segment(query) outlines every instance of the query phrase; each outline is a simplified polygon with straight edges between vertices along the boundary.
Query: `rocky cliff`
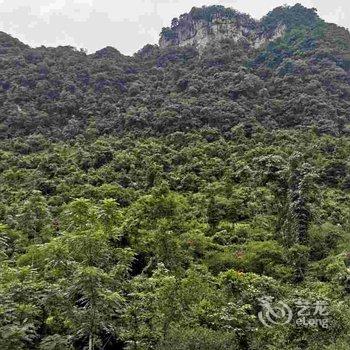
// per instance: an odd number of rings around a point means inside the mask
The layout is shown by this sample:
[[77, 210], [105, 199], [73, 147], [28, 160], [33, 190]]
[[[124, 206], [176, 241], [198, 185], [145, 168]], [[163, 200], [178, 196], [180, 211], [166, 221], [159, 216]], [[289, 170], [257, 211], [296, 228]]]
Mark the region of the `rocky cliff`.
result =
[[[171, 27], [163, 28], [160, 39], [159, 44], [161, 48], [166, 48], [172, 46], [185, 46], [190, 45], [195, 46], [200, 52], [204, 49], [208, 43], [225, 39], [230, 39], [244, 44], [254, 48], [259, 48], [265, 44], [278, 38], [283, 36], [287, 28], [290, 23], [286, 23], [285, 19], [276, 11], [265, 17], [260, 21], [255, 20], [249, 16], [241, 13], [232, 9], [221, 6], [205, 6], [201, 8], [194, 8], [187, 14], [183, 14], [178, 18], [174, 18], [172, 22]], [[316, 14], [312, 12], [301, 13], [302, 18], [310, 17], [317, 18]], [[297, 13], [299, 9], [297, 5], [294, 9]], [[301, 11], [312, 11], [304, 8]], [[274, 21], [270, 20], [272, 16]]]

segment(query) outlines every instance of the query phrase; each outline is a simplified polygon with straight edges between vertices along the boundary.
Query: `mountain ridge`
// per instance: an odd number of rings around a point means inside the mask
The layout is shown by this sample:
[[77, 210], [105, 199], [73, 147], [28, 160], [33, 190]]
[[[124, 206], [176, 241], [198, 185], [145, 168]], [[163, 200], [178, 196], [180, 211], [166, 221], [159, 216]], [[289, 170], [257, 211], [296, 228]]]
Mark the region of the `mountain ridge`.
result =
[[[190, 17], [209, 24], [223, 18], [240, 22], [242, 26], [271, 39], [278, 28], [284, 28], [279, 37], [257, 48], [245, 39], [237, 40], [231, 35], [211, 40], [199, 50], [195, 45], [147, 45], [131, 57], [122, 55], [116, 48], [108, 47], [88, 55], [83, 51], [68, 46], [31, 48], [5, 34], [0, 35], [0, 52], [2, 75], [0, 83], [0, 136], [4, 138], [42, 133], [58, 138], [71, 138], [86, 133], [92, 124], [98, 133], [122, 133], [127, 132], [155, 134], [206, 127], [214, 127], [229, 134], [231, 128], [240, 123], [252, 120], [258, 125], [269, 128], [307, 128], [314, 127], [321, 132], [336, 134], [348, 133], [349, 128], [349, 101], [350, 35], [348, 31], [338, 26], [326, 23], [318, 17], [315, 10], [296, 5], [276, 8], [258, 22], [231, 9], [219, 8], [220, 17], [216, 6], [192, 10]], [[174, 30], [181, 27], [181, 20], [188, 24], [188, 14], [173, 23]]]
[[[325, 22], [318, 16], [316, 8], [308, 8], [298, 3], [292, 6], [285, 5], [277, 7], [264, 16], [259, 20], [254, 19], [248, 14], [240, 12], [230, 7], [225, 7], [221, 5], [214, 5], [198, 7], [194, 7], [187, 13], [182, 14], [178, 17], [173, 18], [171, 26], [163, 28], [159, 35], [159, 48], [165, 48], [171, 46], [185, 46], [181, 39], [177, 38], [178, 31], [187, 25], [192, 26], [196, 23], [203, 23], [216, 25], [215, 22], [226, 21], [226, 25], [234, 25], [238, 23], [237, 29], [243, 28], [243, 37], [250, 30], [254, 31], [257, 37], [265, 36], [267, 41], [273, 37], [275, 33], [279, 29], [283, 32], [294, 28], [299, 25], [312, 26], [318, 21]], [[29, 48], [29, 46], [13, 36], [0, 30], [0, 43], [4, 46], [17, 46], [23, 48]], [[111, 46], [106, 46], [88, 55], [95, 55], [99, 52], [106, 49], [112, 49], [118, 51], [117, 49]], [[326, 23], [342, 29], [348, 32], [349, 30], [334, 23]], [[78, 49], [68, 45], [59, 45], [55, 48], [68, 47], [78, 51]], [[279, 38], [285, 33], [281, 33], [274, 38]], [[125, 57], [132, 57], [129, 55], [120, 54]], [[38, 49], [41, 47], [30, 47], [33, 49]], [[207, 34], [210, 36], [210, 28], [206, 28], [209, 29]], [[257, 48], [262, 44], [257, 43]], [[151, 45], [147, 43], [144, 47]], [[231, 38], [228, 34], [226, 37]], [[50, 46], [46, 48], [54, 48]], [[143, 50], [143, 47], [138, 50]]]

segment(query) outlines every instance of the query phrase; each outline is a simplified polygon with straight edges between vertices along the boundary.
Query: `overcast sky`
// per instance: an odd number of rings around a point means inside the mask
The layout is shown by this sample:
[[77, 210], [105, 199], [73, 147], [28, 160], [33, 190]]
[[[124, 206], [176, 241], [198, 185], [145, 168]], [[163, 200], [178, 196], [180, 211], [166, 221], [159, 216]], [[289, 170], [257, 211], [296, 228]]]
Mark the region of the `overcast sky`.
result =
[[170, 24], [172, 18], [190, 10], [192, 6], [219, 4], [232, 7], [242, 12], [248, 13], [253, 17], [258, 19], [274, 8], [284, 4], [294, 4], [299, 2], [308, 7], [316, 7], [320, 16], [327, 21], [336, 23], [350, 29], [350, 0], [301, 0], [297, 1], [287, 0], [228, 0], [224, 1], [194, 0], [29, 0], [0, 0], [0, 30], [8, 33], [16, 37], [25, 43], [34, 47], [43, 45], [48, 46], [69, 45], [79, 48], [86, 48], [90, 53], [109, 45], [114, 47], [125, 54], [132, 54], [148, 43], [157, 43], [161, 28]]

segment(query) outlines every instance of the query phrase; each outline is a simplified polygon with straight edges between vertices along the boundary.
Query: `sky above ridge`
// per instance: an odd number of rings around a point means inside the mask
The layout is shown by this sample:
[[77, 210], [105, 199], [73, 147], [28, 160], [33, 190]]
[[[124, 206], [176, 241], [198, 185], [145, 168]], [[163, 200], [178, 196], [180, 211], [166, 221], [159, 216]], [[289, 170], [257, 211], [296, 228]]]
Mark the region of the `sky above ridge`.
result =
[[350, 29], [350, 0], [301, 0], [297, 1], [289, 0], [227, 0], [223, 1], [197, 0], [75, 0], [33, 0], [26, 2], [22, 0], [0, 0], [0, 30], [12, 35], [28, 45], [35, 47], [43, 45], [48, 46], [69, 45], [79, 48], [84, 48], [92, 52], [107, 46], [113, 46], [124, 54], [131, 55], [148, 43], [153, 44], [157, 43], [162, 27], [169, 25], [172, 18], [189, 11], [193, 6], [212, 5], [223, 5], [249, 14], [254, 18], [259, 19], [273, 8], [286, 4], [291, 5], [300, 3], [307, 7], [316, 7], [321, 18]]

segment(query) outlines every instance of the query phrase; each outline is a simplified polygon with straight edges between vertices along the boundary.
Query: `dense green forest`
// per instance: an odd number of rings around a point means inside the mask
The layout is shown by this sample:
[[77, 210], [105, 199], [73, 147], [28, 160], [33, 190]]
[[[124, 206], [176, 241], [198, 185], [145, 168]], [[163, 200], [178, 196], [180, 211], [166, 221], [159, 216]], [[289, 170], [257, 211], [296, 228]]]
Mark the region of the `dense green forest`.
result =
[[[0, 35], [0, 350], [126, 349], [141, 350], [281, 350], [346, 350], [350, 348], [350, 35], [347, 30], [321, 20], [315, 10], [296, 5], [277, 8], [263, 18], [259, 24], [266, 32], [284, 23], [286, 30], [283, 36], [258, 49], [230, 40], [214, 41], [201, 54], [192, 46], [165, 48], [149, 44], [129, 58], [110, 46], [90, 55], [71, 47], [31, 48], [4, 33]], [[297, 314], [296, 300], [327, 303], [327, 327], [289, 322], [264, 325], [259, 318], [264, 296], [285, 302]], [[248, 17], [233, 10], [215, 6], [191, 9], [192, 18], [209, 21], [218, 13], [229, 18]], [[172, 35], [172, 28], [163, 28], [163, 34]]]

